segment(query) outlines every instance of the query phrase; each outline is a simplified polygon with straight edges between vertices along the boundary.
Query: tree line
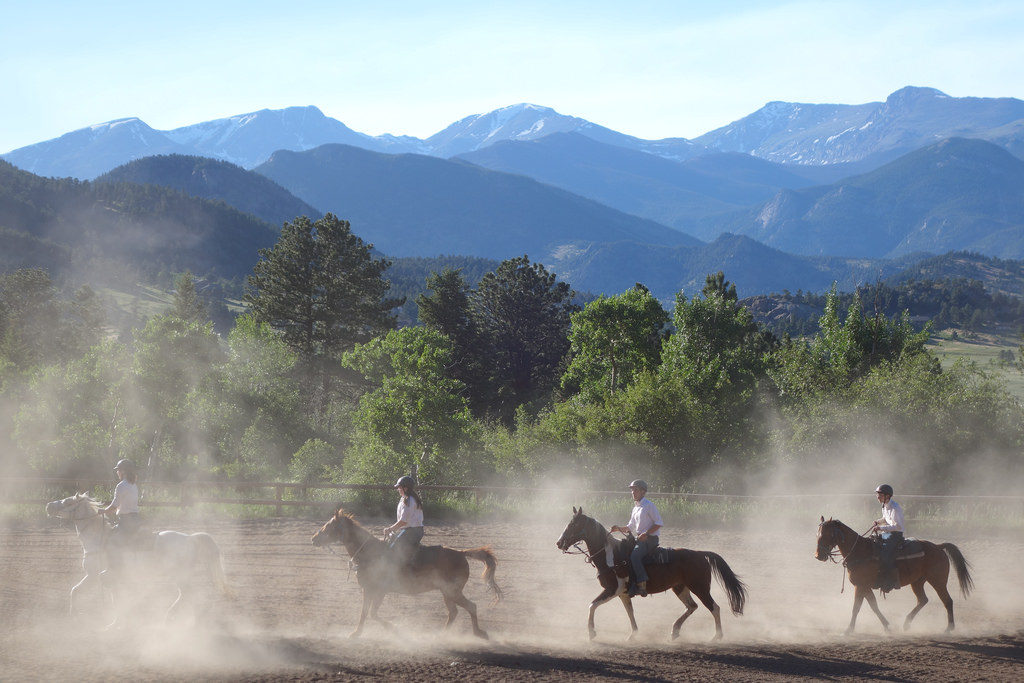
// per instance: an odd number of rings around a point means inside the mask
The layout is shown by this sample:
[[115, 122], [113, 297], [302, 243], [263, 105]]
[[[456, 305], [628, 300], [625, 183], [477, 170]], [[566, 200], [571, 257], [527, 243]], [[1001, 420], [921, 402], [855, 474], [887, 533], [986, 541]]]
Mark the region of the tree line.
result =
[[111, 334], [89, 289], [62, 297], [41, 269], [0, 275], [0, 443], [7, 461], [43, 475], [104, 475], [120, 456], [138, 460], [152, 479], [196, 477], [380, 483], [416, 467], [423, 482], [534, 484], [559, 471], [615, 488], [638, 471], [667, 489], [709, 485], [732, 491], [743, 485], [735, 473], [767, 472], [785, 462], [812, 479], [817, 471], [841, 469], [850, 451], [882, 448], [902, 463], [920, 463], [923, 483], [951, 487], [975, 453], [996, 457], [1008, 473], [1020, 470], [1024, 425], [1022, 404], [986, 369], [963, 362], [945, 371], [924, 346], [929, 332], [912, 326], [908, 312], [882, 316], [859, 297], [827, 293], [815, 335], [778, 337], [753, 319], [722, 272], [709, 275], [701, 292], [689, 297], [680, 291], [668, 310], [640, 282], [623, 293], [582, 301], [568, 284], [525, 255], [505, 261], [471, 281], [456, 267], [433, 273], [416, 301], [420, 325], [399, 327], [396, 314], [405, 301], [392, 295], [386, 276], [389, 263], [352, 232], [350, 224], [330, 214], [316, 221], [302, 216], [284, 225], [276, 245], [262, 250], [244, 291], [247, 310], [223, 336], [217, 333], [191, 274], [178, 277], [172, 309], [121, 335]]

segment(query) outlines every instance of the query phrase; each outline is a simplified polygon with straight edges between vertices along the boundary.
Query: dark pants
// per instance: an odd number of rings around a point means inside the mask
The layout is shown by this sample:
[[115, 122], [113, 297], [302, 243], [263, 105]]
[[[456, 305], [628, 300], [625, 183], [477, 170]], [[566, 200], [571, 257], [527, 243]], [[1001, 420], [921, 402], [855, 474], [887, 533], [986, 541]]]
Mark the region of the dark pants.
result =
[[106, 546], [108, 559], [108, 565], [111, 570], [118, 571], [123, 565], [124, 553], [132, 547], [141, 525], [138, 513], [130, 513], [117, 516], [117, 520], [108, 537]]
[[880, 566], [880, 580], [884, 589], [887, 585], [893, 588], [898, 587], [899, 581], [895, 566], [895, 559], [898, 548], [902, 544], [904, 536], [902, 532], [886, 532], [881, 535], [881, 545], [879, 554]]
[[390, 547], [395, 553], [401, 563], [407, 563], [411, 560], [420, 544], [424, 534], [424, 529], [421, 525], [420, 527], [405, 527], [399, 531], [397, 535], [390, 543]]
[[635, 546], [632, 551], [630, 558], [634, 573], [635, 579], [637, 583], [648, 581], [648, 576], [644, 567], [643, 558], [659, 545], [659, 536], [649, 536], [643, 541], [637, 541]]

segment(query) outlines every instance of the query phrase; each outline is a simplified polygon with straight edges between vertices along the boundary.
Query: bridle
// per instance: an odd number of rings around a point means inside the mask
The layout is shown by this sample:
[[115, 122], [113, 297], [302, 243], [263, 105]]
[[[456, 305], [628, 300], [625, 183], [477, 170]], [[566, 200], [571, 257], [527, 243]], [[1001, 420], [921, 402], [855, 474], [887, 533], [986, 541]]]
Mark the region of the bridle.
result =
[[[90, 499], [84, 498], [79, 498], [67, 507], [62, 507], [60, 511], [54, 516], [62, 520], [73, 523], [89, 520], [93, 517], [99, 516], [103, 514], [100, 510], [95, 510], [91, 513], [81, 517], [74, 516], [83, 503], [88, 503]], [[63, 516], [63, 512], [70, 512], [72, 516]]]
[[[64, 500], [61, 501], [62, 507], [54, 516], [63, 522], [72, 524], [75, 528], [76, 532], [81, 536], [81, 531], [78, 523], [91, 522], [93, 518], [102, 516], [103, 512], [99, 510], [94, 510], [89, 514], [80, 517], [76, 515], [83, 502], [87, 504], [91, 501], [87, 498], [79, 498], [67, 507], [64, 507]], [[92, 551], [88, 550], [84, 551], [86, 555], [105, 546], [107, 531], [107, 526], [101, 518], [99, 546]], [[64, 516], [65, 511], [71, 516]]]
[[[850, 567], [849, 563], [858, 542], [866, 536], [864, 535], [871, 531], [870, 527], [864, 534], [858, 535], [851, 546], [849, 552], [844, 555], [839, 547], [840, 540], [837, 537], [837, 532], [834, 524], [830, 529], [830, 535], [828, 543], [831, 547], [826, 558], [839, 565], [841, 563], [836, 559], [839, 555], [843, 558], [841, 564], [846, 571], [842, 572], [843, 582], [841, 589], [842, 594], [845, 589], [845, 579]], [[835, 521], [830, 519], [819, 523], [819, 538], [821, 528], [827, 523]]]
[[[572, 544], [573, 545], [562, 550], [563, 554], [578, 555], [582, 555], [587, 563], [597, 568], [594, 559], [607, 549], [607, 535], [605, 543], [596, 551], [590, 554], [589, 550], [581, 546], [586, 540], [582, 535], [581, 538]], [[597, 521], [592, 518], [588, 518], [592, 522]]]
[[[351, 578], [351, 573], [356, 564], [356, 559], [366, 545], [374, 538], [372, 535], [368, 535], [364, 541], [355, 552], [350, 557], [348, 561], [348, 578]], [[340, 532], [335, 526], [332, 531], [338, 543], [344, 543], [340, 536], [341, 536]], [[333, 549], [330, 543], [326, 543], [321, 547], [325, 547], [331, 554], [338, 555]]]

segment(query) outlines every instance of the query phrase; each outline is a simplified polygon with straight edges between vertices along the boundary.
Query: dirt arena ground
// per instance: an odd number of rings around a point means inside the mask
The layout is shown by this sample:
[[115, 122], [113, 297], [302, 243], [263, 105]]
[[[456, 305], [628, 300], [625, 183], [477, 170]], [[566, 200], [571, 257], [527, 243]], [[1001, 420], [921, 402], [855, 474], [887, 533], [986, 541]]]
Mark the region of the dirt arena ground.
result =
[[[249, 520], [177, 519], [165, 527], [211, 533], [222, 547], [226, 572], [238, 596], [228, 601], [201, 583], [196, 598], [203, 611], [198, 623], [189, 612], [166, 624], [158, 614], [173, 598], [169, 587], [156, 582], [129, 628], [104, 630], [110, 611], [97, 594], [86, 598], [91, 614], [72, 620], [66, 613], [69, 588], [81, 577], [81, 549], [73, 532], [45, 520], [0, 530], [0, 680], [230, 680], [285, 681], [355, 680], [369, 677], [464, 681], [561, 679], [652, 680], [712, 679], [745, 681], [801, 678], [901, 680], [1024, 680], [1024, 592], [1021, 588], [1024, 537], [983, 540], [968, 534], [929, 539], [956, 542], [972, 564], [977, 589], [967, 601], [955, 593], [956, 634], [944, 635], [945, 613], [935, 596], [918, 617], [911, 632], [885, 635], [877, 619], [865, 605], [854, 637], [842, 637], [853, 604], [850, 586], [842, 594], [842, 569], [813, 560], [815, 526], [740, 532], [669, 530], [662, 536], [663, 545], [718, 551], [749, 586], [750, 598], [742, 618], [723, 611], [724, 641], [710, 644], [714, 620], [703, 607], [684, 625], [680, 640], [668, 642], [671, 625], [683, 610], [675, 596], [663, 594], [635, 601], [640, 634], [628, 644], [629, 623], [618, 600], [597, 610], [597, 640], [586, 639], [587, 604], [598, 592], [594, 571], [580, 557], [561, 554], [553, 545], [566, 519], [544, 524], [463, 524], [429, 527], [425, 542], [464, 548], [491, 544], [499, 560], [497, 579], [507, 598], [493, 606], [475, 561], [467, 595], [478, 604], [481, 624], [492, 636], [487, 643], [470, 637], [468, 617], [461, 613], [452, 631], [442, 632], [446, 612], [438, 593], [386, 599], [380, 614], [396, 624], [391, 631], [370, 622], [361, 640], [347, 639], [357, 620], [361, 594], [340, 547], [337, 555], [311, 547], [310, 537], [323, 520], [314, 518]], [[882, 611], [898, 626], [915, 601], [908, 588], [880, 601]], [[362, 520], [376, 530], [391, 520]], [[727, 601], [717, 583], [712, 594], [721, 604]]]

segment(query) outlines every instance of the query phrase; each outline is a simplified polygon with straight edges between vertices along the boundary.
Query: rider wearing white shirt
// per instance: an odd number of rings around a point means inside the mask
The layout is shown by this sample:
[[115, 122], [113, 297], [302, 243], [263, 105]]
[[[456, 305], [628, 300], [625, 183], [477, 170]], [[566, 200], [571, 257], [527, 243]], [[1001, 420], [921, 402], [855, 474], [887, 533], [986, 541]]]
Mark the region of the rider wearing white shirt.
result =
[[414, 489], [415, 481], [411, 476], [402, 476], [393, 487], [399, 490], [401, 497], [396, 510], [397, 521], [383, 531], [386, 538], [390, 533], [394, 535], [389, 546], [397, 552], [400, 562], [407, 563], [413, 557], [423, 537], [424, 531], [424, 518], [421, 499]]
[[113, 499], [109, 505], [98, 510], [100, 514], [116, 513], [116, 524], [111, 530], [107, 547], [108, 563], [112, 569], [118, 569], [122, 562], [121, 554], [132, 542], [140, 527], [139, 514], [139, 491], [137, 483], [138, 477], [134, 464], [130, 460], [122, 459], [116, 464], [114, 469], [120, 480], [115, 488]]
[[876, 488], [876, 497], [882, 505], [882, 518], [875, 520], [872, 527], [872, 531], [878, 534], [881, 542], [879, 580], [881, 590], [886, 591], [901, 587], [895, 564], [895, 555], [904, 538], [905, 527], [903, 510], [899, 503], [892, 500], [893, 488], [887, 484], [882, 484]]
[[643, 558], [659, 545], [658, 533], [663, 524], [659, 511], [652, 501], [645, 497], [649, 486], [642, 480], [634, 480], [629, 487], [635, 503], [627, 527], [613, 526], [611, 532], [619, 531], [623, 533], [630, 531], [636, 536], [636, 543], [630, 557], [636, 581], [630, 589], [630, 597], [638, 593], [642, 596], [646, 596], [646, 584], [648, 577], [643, 564]]

